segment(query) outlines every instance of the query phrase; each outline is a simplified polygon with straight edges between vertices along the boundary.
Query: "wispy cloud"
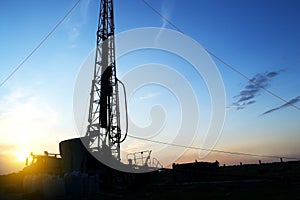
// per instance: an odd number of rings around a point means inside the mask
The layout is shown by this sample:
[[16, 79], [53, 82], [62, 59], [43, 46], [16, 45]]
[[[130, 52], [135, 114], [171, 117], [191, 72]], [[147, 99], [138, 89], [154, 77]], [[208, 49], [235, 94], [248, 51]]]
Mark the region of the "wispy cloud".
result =
[[[160, 12], [164, 17], [170, 20], [170, 17], [171, 19], [174, 4], [170, 4], [170, 1], [166, 0], [164, 0], [161, 5]], [[168, 22], [164, 19], [162, 19], [162, 24], [160, 28], [162, 29], [165, 28], [167, 26]], [[162, 30], [157, 34], [155, 41], [156, 39], [156, 43], [160, 37], [162, 33]]]
[[[172, 14], [173, 6], [175, 4], [170, 4], [170, 1], [168, 0], [164, 0], [161, 5], [161, 9], [160, 9], [163, 16], [167, 18], [168, 19], [170, 18]], [[167, 24], [167, 21], [163, 19], [162, 20], [162, 24], [161, 28], [165, 28]]]
[[144, 95], [139, 97], [139, 100], [144, 100], [152, 98], [160, 95], [160, 93], [158, 92], [154, 92], [152, 93], [148, 93]]
[[81, 5], [80, 9], [81, 15], [82, 16], [84, 21], [83, 22], [85, 22], [85, 20], [86, 20], [89, 7], [90, 3], [90, 0], [84, 0]]
[[85, 0], [81, 2], [80, 13], [81, 14], [68, 18], [68, 20], [66, 22], [66, 27], [68, 31], [69, 40], [71, 44], [69, 47], [72, 48], [76, 47], [75, 40], [80, 36], [81, 28], [86, 22], [87, 21], [89, 5], [90, 5], [90, 0]]
[[[1, 97], [0, 102], [1, 107], [0, 110], [0, 135], [1, 141], [0, 148], [0, 152], [6, 151], [9, 154], [13, 154], [18, 149], [23, 149], [29, 152], [32, 151], [44, 151], [42, 150], [56, 151], [57, 147], [57, 142], [59, 142], [61, 138], [65, 137], [65, 133], [61, 133], [66, 129], [61, 124], [61, 119], [62, 119], [56, 110], [48, 104], [43, 97], [36, 95], [34, 91], [22, 89], [17, 89]], [[7, 148], [11, 146], [17, 148]]]
[[280, 106], [273, 108], [262, 113], [260, 116], [268, 114], [280, 109], [288, 107], [299, 102], [300, 100], [300, 96], [298, 96], [288, 101], [287, 103], [283, 104]]
[[274, 71], [262, 73], [257, 73], [254, 77], [250, 79], [249, 83], [245, 86], [243, 90], [240, 91], [238, 95], [237, 95], [234, 97], [239, 99], [230, 106], [232, 107], [236, 107], [237, 111], [238, 110], [244, 109], [247, 105], [253, 104], [257, 101], [254, 99], [258, 96], [262, 89], [261, 87], [267, 88], [269, 85], [270, 80], [276, 76], [278, 76], [282, 70], [278, 70], [280, 71]]

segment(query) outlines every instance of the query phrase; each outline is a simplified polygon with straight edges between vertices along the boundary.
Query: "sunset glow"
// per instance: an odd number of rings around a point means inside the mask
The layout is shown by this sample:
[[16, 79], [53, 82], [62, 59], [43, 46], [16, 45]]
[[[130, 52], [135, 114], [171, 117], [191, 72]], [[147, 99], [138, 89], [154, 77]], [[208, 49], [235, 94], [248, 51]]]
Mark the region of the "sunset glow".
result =
[[23, 149], [22, 149], [18, 151], [17, 154], [16, 159], [18, 162], [22, 162], [25, 163], [26, 161], [26, 159], [29, 155], [28, 151]]
[[[186, 94], [185, 85], [190, 86], [195, 92], [200, 115], [193, 119], [190, 114], [185, 120], [192, 126], [184, 127], [183, 132], [194, 134], [192, 145], [200, 149], [188, 149], [177, 162], [185, 162], [199, 160], [219, 161], [228, 164], [243, 162], [257, 162], [260, 158], [213, 152], [202, 158], [200, 148], [209, 148], [233, 152], [243, 152], [251, 154], [283, 156], [291, 158], [300, 158], [299, 148], [300, 138], [299, 131], [300, 81], [299, 52], [300, 40], [299, 11], [300, 5], [298, 1], [225, 1], [190, 1], [193, 3], [183, 3], [179, 0], [147, 1], [188, 36], [229, 64], [232, 68], [212, 57], [223, 80], [226, 96], [226, 116], [223, 128], [218, 139], [210, 141], [206, 131], [211, 120], [212, 101], [205, 80], [200, 76], [186, 59], [168, 52], [150, 49], [136, 50], [116, 59], [117, 76], [122, 82], [127, 73], [140, 66], [151, 63], [165, 65], [180, 75], [186, 83], [164, 71], [156, 70], [157, 74], [134, 77], [138, 79], [166, 77], [171, 79], [170, 84], [163, 87], [157, 84], [140, 87], [134, 94], [127, 93], [129, 126], [129, 135], [152, 139], [152, 129], [145, 133], [145, 127], [154, 127], [160, 135], [157, 140], [163, 143], [173, 143], [182, 120], [181, 103], [177, 99], [178, 95], [168, 89], [173, 88]], [[27, 157], [30, 153], [41, 154], [45, 151], [59, 154], [59, 142], [86, 134], [87, 118], [82, 117], [77, 119], [77, 127], [74, 112], [74, 87], [83, 64], [96, 45], [96, 32], [99, 14], [99, 1], [82, 0], [72, 12], [29, 58], [28, 55], [61, 19], [74, 2], [54, 0], [36, 1], [1, 1], [0, 12], [1, 35], [0, 40], [0, 82], [7, 80], [0, 88], [0, 175], [23, 169]], [[115, 10], [115, 34], [138, 28], [152, 27], [176, 29], [139, 0], [125, 2], [119, 0], [114, 2]], [[120, 147], [129, 152], [152, 149], [159, 149], [159, 143], [149, 142], [128, 137]], [[83, 80], [88, 86], [87, 96], [78, 104], [85, 114], [88, 109], [91, 80]], [[125, 108], [120, 88], [121, 130], [125, 131]], [[154, 150], [152, 155], [162, 162], [175, 152], [165, 151], [156, 156]], [[152, 122], [161, 122], [165, 115], [166, 122], [163, 127], [150, 126]], [[190, 130], [195, 124], [191, 122], [199, 116], [199, 124], [196, 131]], [[176, 141], [176, 149], [186, 141]], [[163, 35], [157, 34], [157, 41], [163, 40]], [[191, 51], [191, 54], [198, 56], [197, 52]], [[216, 145], [206, 147], [209, 142]], [[264, 86], [269, 92], [256, 85]], [[186, 95], [181, 95], [190, 102]], [[161, 109], [153, 109], [159, 105]], [[120, 44], [116, 43], [117, 51]], [[15, 70], [13, 76], [9, 75]]]

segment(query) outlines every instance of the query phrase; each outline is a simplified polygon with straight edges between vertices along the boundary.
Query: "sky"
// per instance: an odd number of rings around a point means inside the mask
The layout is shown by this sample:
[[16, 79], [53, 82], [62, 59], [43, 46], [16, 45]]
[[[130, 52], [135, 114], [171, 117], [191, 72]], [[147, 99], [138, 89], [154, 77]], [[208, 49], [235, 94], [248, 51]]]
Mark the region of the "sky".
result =
[[[227, 151], [300, 158], [299, 146], [300, 138], [299, 112], [300, 102], [300, 52], [299, 1], [263, 0], [222, 1], [218, 0], [206, 1], [190, 0], [183, 2], [178, 0], [146, 1], [150, 4], [188, 36], [247, 76], [252, 82], [246, 79], [215, 59], [213, 59], [222, 78], [226, 95], [226, 115], [223, 128], [212, 148]], [[26, 155], [31, 152], [42, 153], [46, 150], [50, 152], [59, 153], [58, 143], [63, 140], [77, 137], [84, 132], [84, 126], [78, 128], [73, 110], [73, 96], [82, 67], [96, 44], [96, 34], [99, 11], [99, 2], [95, 0], [81, 0], [76, 8], [47, 40], [0, 89], [0, 174], [14, 172], [22, 169]], [[0, 2], [0, 78], [1, 82], [21, 63], [76, 2], [72, 0], [68, 1], [51, 0], [39, 1], [29, 0], [25, 1], [5, 0]], [[141, 135], [147, 137], [172, 142], [181, 119], [180, 106], [173, 93], [157, 84], [150, 84], [140, 88], [128, 97], [128, 105], [130, 120], [129, 132], [136, 136], [152, 123], [155, 125], [142, 134], [147, 134], [161, 126], [163, 130], [157, 132], [161, 136]], [[146, 49], [123, 56], [117, 60], [118, 76], [126, 80], [126, 73], [138, 66], [151, 63], [166, 65], [177, 72], [188, 81], [195, 94], [200, 111], [199, 126], [197, 130], [186, 128], [187, 132], [192, 131], [195, 137], [190, 145], [202, 147], [208, 125], [211, 119], [211, 99], [203, 77], [196, 75], [188, 62], [167, 52]], [[116, 34], [136, 28], [153, 27], [175, 29], [157, 15], [141, 0], [128, 1], [114, 0]], [[198, 150], [189, 150], [177, 152], [174, 146], [174, 152], [181, 154], [175, 162], [190, 162], [196, 160], [212, 161], [219, 160], [220, 164], [256, 163], [259, 159], [266, 162], [278, 161], [276, 159], [231, 155], [219, 153], [200, 154]], [[160, 151], [164, 147], [129, 138], [123, 145], [124, 149], [131, 151], [148, 148]], [[299, 108], [294, 107], [260, 88], [256, 84], [266, 88]], [[183, 85], [172, 76], [168, 76], [176, 83], [171, 87], [183, 91]], [[170, 157], [170, 151], [155, 155], [161, 161]], [[86, 95], [79, 98], [87, 99]]]

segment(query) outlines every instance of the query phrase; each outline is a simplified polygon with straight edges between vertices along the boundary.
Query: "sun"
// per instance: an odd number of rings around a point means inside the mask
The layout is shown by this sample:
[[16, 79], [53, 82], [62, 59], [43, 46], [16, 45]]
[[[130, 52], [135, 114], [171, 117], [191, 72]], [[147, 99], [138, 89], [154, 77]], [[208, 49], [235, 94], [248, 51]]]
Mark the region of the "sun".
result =
[[17, 158], [16, 158], [18, 162], [25, 162], [27, 157], [28, 157], [28, 152], [26, 150], [22, 149], [18, 151], [17, 154]]

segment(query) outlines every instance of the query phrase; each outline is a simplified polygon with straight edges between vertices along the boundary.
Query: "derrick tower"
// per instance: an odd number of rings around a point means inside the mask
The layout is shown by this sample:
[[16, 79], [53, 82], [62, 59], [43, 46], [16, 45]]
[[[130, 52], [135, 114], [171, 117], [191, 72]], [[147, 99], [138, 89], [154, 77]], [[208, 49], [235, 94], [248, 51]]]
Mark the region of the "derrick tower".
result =
[[101, 0], [100, 5], [100, 10], [97, 34], [97, 42], [96, 53], [93, 77], [91, 88], [88, 122], [87, 133], [86, 131], [87, 144], [92, 151], [93, 152], [97, 152], [103, 156], [113, 157], [120, 161], [120, 144], [121, 140], [120, 117], [119, 106], [118, 83], [116, 75], [115, 49], [114, 28], [114, 21], [113, 0]]

